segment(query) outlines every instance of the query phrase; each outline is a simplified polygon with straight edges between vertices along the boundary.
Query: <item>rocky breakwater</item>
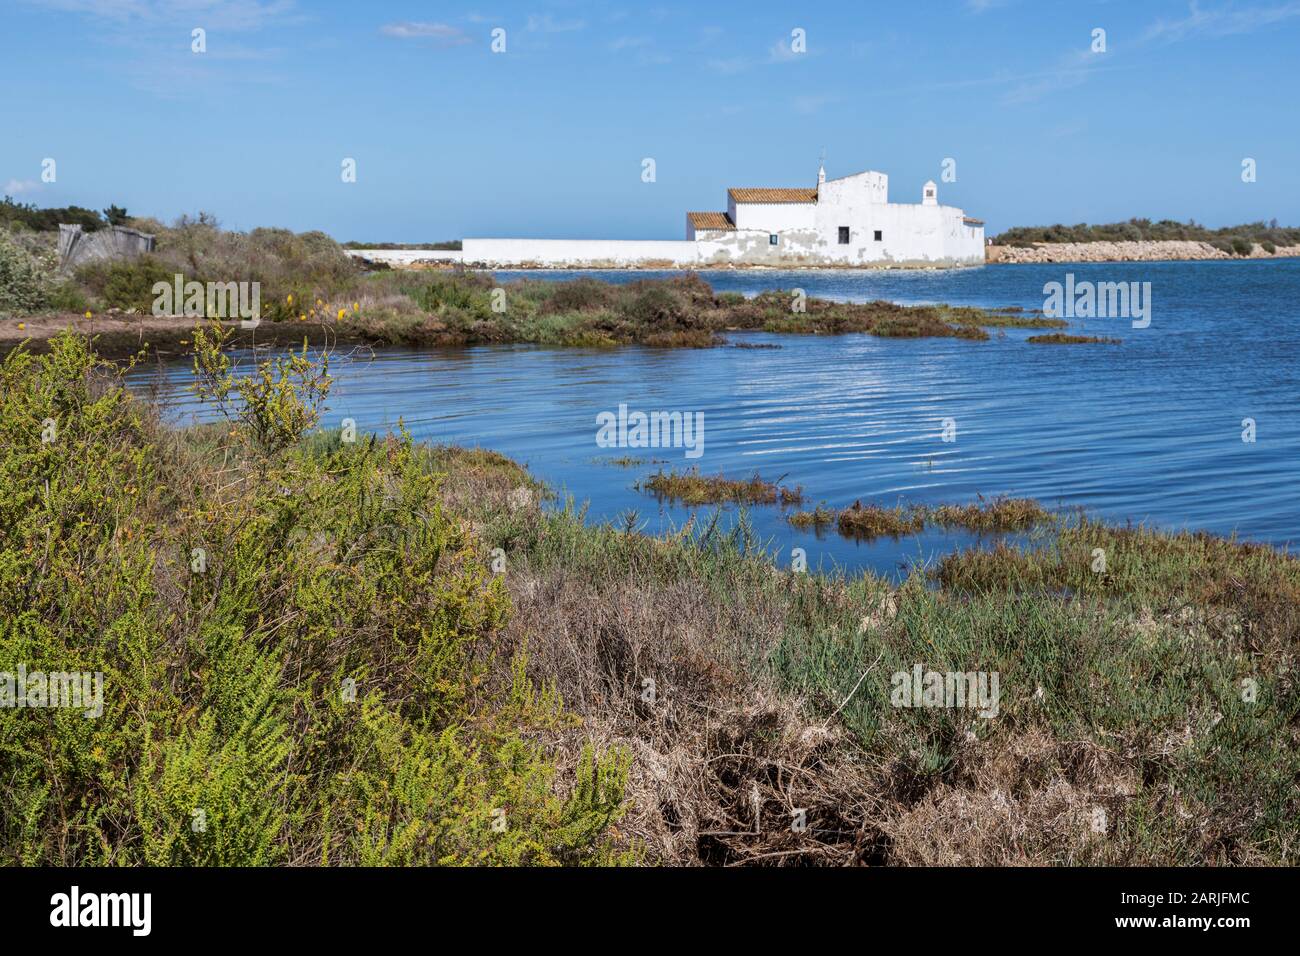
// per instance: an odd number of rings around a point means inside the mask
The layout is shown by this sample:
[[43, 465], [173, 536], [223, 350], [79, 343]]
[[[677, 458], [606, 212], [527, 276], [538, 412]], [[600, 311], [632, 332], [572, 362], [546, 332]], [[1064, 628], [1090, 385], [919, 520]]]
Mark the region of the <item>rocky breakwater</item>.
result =
[[1243, 258], [1271, 258], [1300, 257], [1300, 246], [1276, 247], [1271, 253], [1258, 244], [1253, 244], [1249, 253], [1238, 255], [1222, 250], [1206, 242], [1196, 241], [1166, 240], [1162, 241], [1104, 241], [1081, 243], [1036, 243], [1031, 246], [990, 246], [987, 250], [987, 262], [992, 263], [1040, 263], [1207, 260]]

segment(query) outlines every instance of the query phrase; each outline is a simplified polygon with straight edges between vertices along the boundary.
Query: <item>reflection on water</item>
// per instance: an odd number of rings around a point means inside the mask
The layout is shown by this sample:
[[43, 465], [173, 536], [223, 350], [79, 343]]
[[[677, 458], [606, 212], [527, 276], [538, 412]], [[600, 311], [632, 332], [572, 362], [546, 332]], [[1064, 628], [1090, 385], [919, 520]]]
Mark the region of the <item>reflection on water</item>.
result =
[[[1154, 310], [1150, 329], [1132, 330], [1124, 320], [1086, 319], [1071, 329], [1123, 338], [1122, 346], [1027, 345], [1028, 331], [1010, 330], [988, 342], [742, 334], [733, 339], [780, 348], [566, 350], [508, 346], [432, 351], [389, 351], [339, 364], [325, 425], [354, 417], [360, 429], [382, 430], [402, 420], [418, 439], [490, 447], [521, 461], [558, 490], [590, 503], [593, 520], [613, 519], [634, 508], [651, 531], [684, 524], [690, 510], [660, 504], [632, 486], [658, 468], [700, 466], [703, 471], [802, 485], [808, 506], [872, 500], [883, 504], [965, 502], [980, 494], [1036, 497], [1051, 507], [1082, 506], [1107, 518], [1232, 533], [1282, 546], [1300, 537], [1298, 365], [1300, 351], [1300, 261], [999, 267], [934, 273], [783, 273], [744, 271], [704, 274], [719, 291], [801, 287], [814, 296], [1040, 308], [1044, 282], [1061, 280], [1067, 270], [1098, 281], [1152, 281]], [[833, 564], [891, 572], [973, 539], [935, 531], [911, 539], [863, 544], [791, 528], [774, 507], [750, 511], [758, 535], [783, 551], [805, 547], [811, 567]], [[683, 449], [606, 449], [596, 446], [597, 415], [621, 405], [645, 411], [704, 412], [704, 457], [688, 461]], [[194, 414], [185, 365], [168, 367], [162, 392], [179, 418]], [[1241, 442], [1243, 418], [1257, 421], [1257, 443]], [[609, 461], [622, 455], [665, 461], [618, 467]], [[955, 422], [956, 441], [942, 441], [943, 420]], [[619, 282], [646, 274], [598, 274]]]

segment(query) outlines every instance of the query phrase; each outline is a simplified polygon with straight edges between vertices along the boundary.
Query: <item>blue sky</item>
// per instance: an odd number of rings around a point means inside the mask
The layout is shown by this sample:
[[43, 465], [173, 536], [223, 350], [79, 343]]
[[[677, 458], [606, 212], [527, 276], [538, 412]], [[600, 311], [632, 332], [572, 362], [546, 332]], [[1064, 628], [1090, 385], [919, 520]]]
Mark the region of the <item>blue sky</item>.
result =
[[[469, 236], [680, 238], [686, 210], [723, 209], [727, 186], [812, 186], [823, 148], [831, 178], [872, 167], [890, 174], [891, 200], [916, 202], [925, 179], [940, 180], [943, 160], [956, 159], [956, 182], [940, 182], [940, 200], [987, 220], [990, 233], [1012, 225], [1165, 217], [1217, 225], [1268, 218], [1300, 226], [1299, 0], [1060, 0], [986, 0], [788, 3], [458, 3], [307, 0], [1, 0], [0, 80], [3, 84], [0, 189], [40, 205], [122, 206], [167, 220], [203, 208], [234, 229], [266, 225], [325, 230], [339, 239], [417, 242]], [[1247, 156], [1257, 163], [1257, 182], [1243, 184], [1240, 165]], [[356, 159], [356, 183], [341, 182], [343, 159]], [[41, 183], [42, 160], [56, 160], [56, 182]], [[206, 30], [206, 53], [191, 52], [194, 28]], [[489, 49], [495, 28], [505, 29], [505, 53]], [[654, 158], [656, 181], [642, 182], [644, 158]], [[795, 29], [804, 30], [806, 53], [791, 52]], [[1096, 28], [1105, 30], [1106, 52], [1092, 52]]]

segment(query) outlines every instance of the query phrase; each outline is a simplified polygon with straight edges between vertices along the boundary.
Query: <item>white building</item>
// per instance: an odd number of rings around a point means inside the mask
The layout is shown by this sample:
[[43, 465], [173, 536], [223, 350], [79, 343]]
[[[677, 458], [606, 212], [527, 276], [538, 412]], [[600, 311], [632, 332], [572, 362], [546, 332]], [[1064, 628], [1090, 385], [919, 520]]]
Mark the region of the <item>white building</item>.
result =
[[583, 240], [464, 238], [461, 253], [366, 250], [354, 252], [357, 257], [400, 264], [460, 263], [472, 268], [708, 268], [735, 266], [807, 267], [946, 267], [980, 265], [985, 261], [984, 224], [955, 207], [939, 205], [936, 183], [925, 183], [920, 203], [889, 203], [887, 175], [871, 170], [828, 181], [820, 168], [816, 186], [803, 188], [730, 188], [726, 212], [688, 212], [685, 240]]
[[686, 238], [698, 243], [700, 264], [740, 263], [781, 265], [902, 266], [946, 266], [983, 264], [985, 247], [983, 222], [966, 216], [961, 208], [939, 205], [935, 182], [925, 183], [920, 203], [889, 203], [888, 178], [883, 172], [867, 171], [828, 181], [822, 168], [815, 188], [730, 188], [726, 212], [687, 213]]

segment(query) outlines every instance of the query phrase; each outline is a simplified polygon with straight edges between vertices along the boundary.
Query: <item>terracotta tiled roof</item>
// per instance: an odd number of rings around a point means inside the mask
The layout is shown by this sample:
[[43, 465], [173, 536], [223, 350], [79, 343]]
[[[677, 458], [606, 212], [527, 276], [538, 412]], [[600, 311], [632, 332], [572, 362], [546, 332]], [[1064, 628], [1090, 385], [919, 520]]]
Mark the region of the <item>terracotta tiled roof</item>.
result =
[[964, 224], [971, 225], [985, 225], [984, 221], [980, 219], [969, 217], [964, 217], [963, 220]]
[[729, 195], [736, 203], [815, 203], [817, 199], [817, 188], [733, 188], [728, 190]]
[[689, 212], [688, 218], [692, 226], [696, 229], [734, 231], [736, 227], [724, 212]]

